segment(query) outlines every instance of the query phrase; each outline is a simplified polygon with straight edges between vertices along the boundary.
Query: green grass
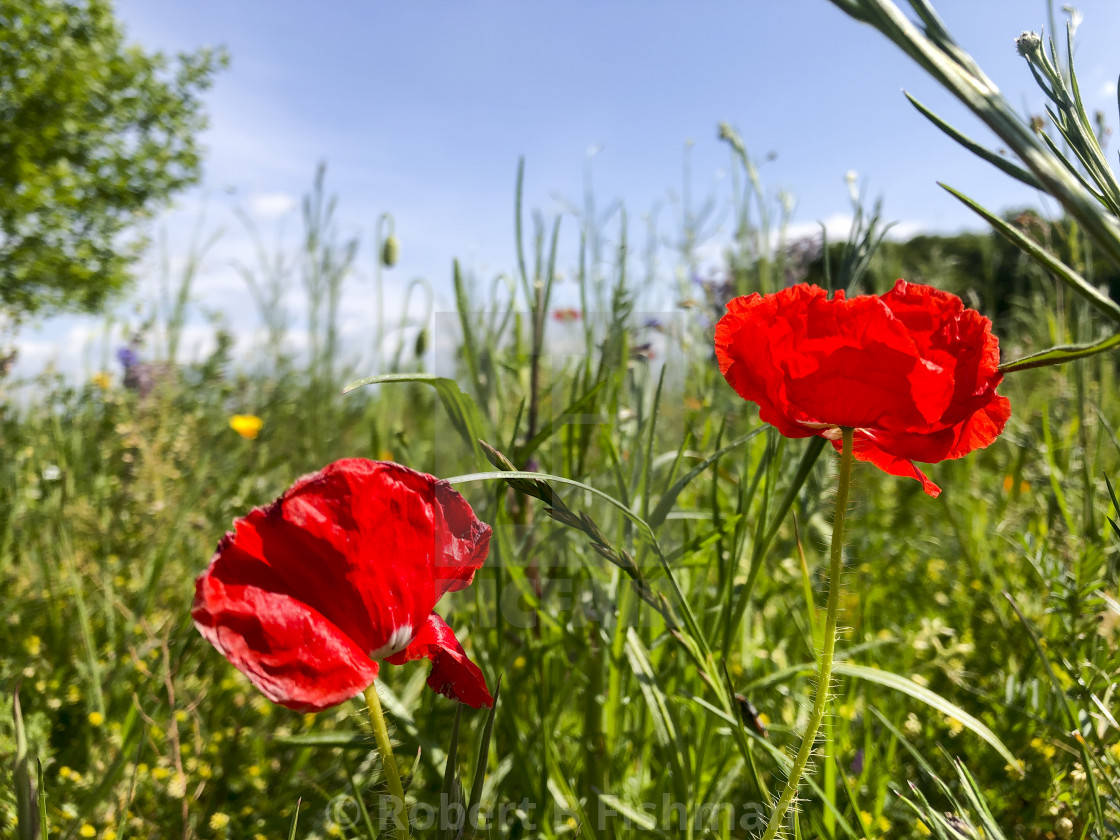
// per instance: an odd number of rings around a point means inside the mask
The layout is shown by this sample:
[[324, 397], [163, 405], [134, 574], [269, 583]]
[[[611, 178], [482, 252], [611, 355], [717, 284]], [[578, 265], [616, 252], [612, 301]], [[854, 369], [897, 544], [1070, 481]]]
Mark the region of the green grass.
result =
[[[436, 335], [460, 334], [452, 370], [422, 371], [427, 330], [380, 311], [368, 369], [345, 364], [337, 325], [342, 289], [359, 244], [338, 234], [321, 168], [303, 207], [304, 238], [296, 254], [270, 253], [255, 230], [256, 266], [240, 266], [268, 336], [248, 371], [232, 363], [237, 337], [221, 329], [213, 357], [192, 366], [159, 368], [150, 394], [102, 380], [80, 385], [44, 375], [23, 402], [0, 396], [0, 682], [12, 712], [0, 716], [0, 834], [57, 837], [377, 837], [385, 781], [360, 700], [311, 716], [273, 706], [195, 632], [189, 616], [194, 581], [233, 519], [274, 498], [297, 477], [343, 456], [391, 459], [454, 481], [494, 532], [490, 557], [474, 584], [439, 608], [501, 696], [492, 715], [465, 710], [425, 688], [426, 665], [384, 669], [379, 683], [420, 836], [456, 837], [438, 827], [440, 806], [478, 806], [485, 837], [748, 837], [761, 832], [807, 724], [825, 625], [822, 588], [832, 532], [836, 455], [821, 439], [784, 440], [725, 384], [712, 357], [712, 325], [730, 295], [772, 291], [805, 275], [834, 288], [881, 293], [897, 275], [944, 287], [995, 308], [1006, 360], [1036, 353], [1001, 385], [1014, 410], [1006, 432], [987, 450], [930, 469], [942, 497], [857, 462], [842, 560], [840, 634], [827, 715], [790, 824], [792, 837], [1110, 838], [1120, 824], [1120, 727], [1113, 716], [1120, 677], [1120, 531], [1111, 481], [1120, 477], [1120, 416], [1115, 359], [1093, 325], [1120, 312], [1095, 286], [1094, 259], [1120, 271], [1117, 191], [1057, 53], [1031, 67], [1051, 88], [1054, 126], [1075, 157], [1042, 143], [979, 77], [921, 0], [910, 0], [921, 27], [905, 26], [887, 0], [832, 0], [894, 40], [987, 122], [1025, 163], [1004, 162], [927, 112], [942, 131], [1018, 179], [1045, 187], [1068, 214], [1055, 223], [1004, 221], [957, 192], [1012, 243], [883, 249], [879, 215], [857, 206], [850, 240], [815, 259], [782, 243], [789, 199], [766, 194], [740, 136], [721, 125], [731, 155], [730, 240], [721, 277], [692, 281], [720, 202], [682, 208], [675, 250], [658, 249], [656, 234], [637, 260], [625, 211], [600, 217], [589, 194], [574, 225], [527, 214], [516, 189], [517, 266], [491, 282], [453, 271], [456, 312], [436, 315]], [[181, 278], [164, 277], [159, 318], [139, 328], [148, 357], [173, 359], [206, 239], [200, 231]], [[305, 292], [310, 355], [302, 363], [285, 354], [288, 292], [298, 282]], [[260, 436], [244, 440], [229, 425], [236, 413], [261, 417]], [[574, 253], [573, 293], [558, 291], [560, 253]], [[397, 238], [389, 215], [378, 221], [377, 254]], [[407, 290], [433, 304], [430, 286], [417, 280]], [[579, 318], [554, 319], [576, 296]], [[944, 255], [973, 255], [977, 272]]]
[[[46, 823], [51, 837], [280, 837], [300, 837], [371, 837], [358, 795], [375, 823], [384, 780], [359, 700], [317, 715], [300, 715], [269, 703], [192, 629], [193, 583], [233, 518], [277, 496], [296, 477], [343, 455], [388, 458], [446, 477], [496, 471], [471, 436], [483, 438], [512, 462], [577, 482], [525, 487], [571, 515], [549, 518], [542, 502], [491, 477], [458, 487], [495, 531], [490, 558], [472, 587], [440, 607], [492, 684], [503, 681], [488, 750], [478, 758], [487, 714], [463, 709], [425, 688], [425, 664], [383, 670], [383, 699], [421, 823], [439, 803], [454, 730], [457, 776], [498, 824], [481, 837], [628, 837], [641, 830], [673, 837], [745, 837], [760, 830], [806, 722], [822, 620], [836, 457], [810, 442], [783, 440], [725, 385], [712, 359], [707, 302], [665, 314], [665, 335], [642, 327], [620, 246], [591, 272], [575, 271], [582, 300], [605, 302], [573, 325], [548, 318], [556, 273], [545, 229], [525, 250], [514, 297], [472, 294], [470, 279], [456, 276], [463, 338], [456, 377], [463, 391], [426, 382], [390, 382], [344, 395], [331, 350], [304, 368], [285, 361], [240, 374], [224, 354], [169, 376], [150, 394], [43, 379], [29, 404], [0, 406], [0, 585], [5, 605], [0, 643], [0, 683], [10, 699], [18, 686], [26, 759], [18, 763], [15, 718], [0, 715], [0, 820], [5, 837], [16, 829], [17, 795], [41, 768]], [[917, 485], [857, 463], [847, 536], [834, 699], [796, 816], [800, 837], [924, 837], [948, 811], [1006, 837], [1104, 837], [1120, 817], [1120, 732], [1111, 716], [1120, 675], [1116, 513], [1105, 478], [1120, 476], [1115, 359], [1105, 354], [1068, 366], [1015, 373], [1001, 387], [1014, 406], [1009, 429], [990, 449], [930, 469], [945, 493], [933, 501]], [[1019, 301], [1004, 345], [1046, 346], [1072, 328], [1081, 309], [1055, 310], [1049, 281], [1034, 278], [1035, 298]], [[755, 251], [729, 254], [737, 293], [782, 277], [781, 254]], [[258, 414], [265, 422], [257, 440], [241, 439], [227, 424], [234, 413]], [[858, 284], [867, 260], [849, 259], [832, 271], [834, 285]], [[582, 353], [549, 355], [558, 330], [584, 336]], [[767, 738], [745, 725], [735, 693], [749, 699], [765, 723]], [[665, 367], [640, 349], [650, 335], [664, 342]], [[865, 220], [853, 243], [874, 243], [875, 219]], [[595, 525], [571, 527], [584, 512]]]

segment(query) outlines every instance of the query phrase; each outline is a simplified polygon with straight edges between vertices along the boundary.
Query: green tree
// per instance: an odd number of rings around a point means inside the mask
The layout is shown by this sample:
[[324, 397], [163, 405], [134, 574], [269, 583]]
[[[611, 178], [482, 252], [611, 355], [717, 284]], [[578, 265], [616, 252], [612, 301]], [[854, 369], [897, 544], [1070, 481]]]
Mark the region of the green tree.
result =
[[131, 267], [144, 243], [135, 225], [166, 204], [172, 194], [199, 180], [201, 150], [196, 136], [207, 125], [200, 96], [210, 86], [214, 72], [227, 63], [224, 52], [204, 49], [170, 59], [126, 44], [110, 0], [0, 0], [0, 311], [12, 317], [68, 309], [94, 311], [129, 280]]

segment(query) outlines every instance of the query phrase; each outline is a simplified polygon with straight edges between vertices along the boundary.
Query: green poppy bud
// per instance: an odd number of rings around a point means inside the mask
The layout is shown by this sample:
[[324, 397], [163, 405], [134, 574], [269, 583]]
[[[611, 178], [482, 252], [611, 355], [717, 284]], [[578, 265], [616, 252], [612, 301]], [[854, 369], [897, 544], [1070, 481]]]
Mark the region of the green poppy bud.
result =
[[414, 349], [415, 357], [419, 358], [423, 356], [427, 346], [428, 334], [426, 329], [421, 329], [417, 336]]
[[383, 266], [388, 268], [394, 266], [398, 260], [400, 247], [398, 239], [393, 235], [389, 235], [386, 239], [383, 244], [381, 255], [381, 262]]

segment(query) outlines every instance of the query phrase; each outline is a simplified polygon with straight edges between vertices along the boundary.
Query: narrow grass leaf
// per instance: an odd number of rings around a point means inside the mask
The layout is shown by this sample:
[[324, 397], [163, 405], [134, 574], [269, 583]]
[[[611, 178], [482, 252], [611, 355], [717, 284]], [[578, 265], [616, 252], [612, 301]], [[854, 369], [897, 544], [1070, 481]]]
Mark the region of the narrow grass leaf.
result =
[[481, 799], [488, 763], [490, 742], [501, 689], [501, 678], [499, 678], [493, 696], [493, 704], [489, 712], [481, 740], [477, 759], [475, 776], [472, 784], [467, 813], [474, 813]]
[[19, 695], [19, 687], [17, 683], [12, 702], [14, 731], [15, 739], [15, 751], [13, 769], [16, 799], [17, 833], [18, 840], [35, 840], [40, 822], [34, 803], [35, 798], [30, 771], [30, 761]]
[[651, 527], [656, 529], [665, 522], [668, 515], [680, 494], [694, 480], [715, 463], [724, 455], [734, 450], [764, 431], [767, 427], [761, 426], [722, 447], [679, 479], [662, 495], [653, 511], [649, 515], [648, 520]]
[[656, 739], [663, 748], [669, 759], [679, 785], [687, 786], [686, 762], [687, 754], [680, 741], [677, 730], [670, 713], [665, 695], [656, 678], [644, 644], [634, 628], [629, 627], [626, 634], [626, 653], [648, 708]]
[[295, 840], [299, 814], [302, 799], [297, 801], [291, 820], [288, 835], [288, 840]]
[[991, 745], [1007, 762], [1010, 766], [1022, 772], [1022, 764], [990, 728], [958, 706], [940, 695], [906, 678], [894, 673], [874, 668], [841, 662], [834, 665], [834, 672], [838, 675], [848, 676], [868, 681], [904, 693], [957, 720], [966, 728]]
[[998, 232], [1043, 268], [1057, 276], [1074, 291], [1114, 322], [1120, 323], [1120, 305], [1102, 293], [1075, 271], [1016, 228], [962, 193], [939, 181], [940, 186], [986, 220]]
[[657, 822], [654, 816], [648, 812], [632, 807], [613, 795], [604, 793], [599, 795], [600, 801], [609, 808], [626, 818], [632, 825], [632, 829], [648, 832], [657, 837], [669, 837], [666, 833], [658, 828]]
[[1027, 170], [1016, 165], [1006, 158], [984, 147], [948, 123], [924, 105], [908, 92], [904, 91], [904, 95], [917, 110], [943, 132], [963, 147], [1011, 177], [1036, 190], [1043, 190], [1042, 186], [1035, 176]]

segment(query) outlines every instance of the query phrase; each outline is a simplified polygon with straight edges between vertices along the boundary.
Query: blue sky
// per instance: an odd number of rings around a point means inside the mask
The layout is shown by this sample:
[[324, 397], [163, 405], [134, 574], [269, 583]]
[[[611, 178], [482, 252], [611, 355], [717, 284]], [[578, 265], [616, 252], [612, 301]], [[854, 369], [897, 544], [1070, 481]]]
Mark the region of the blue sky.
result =
[[[1037, 198], [957, 148], [905, 102], [903, 88], [981, 138], [985, 132], [878, 33], [847, 18], [825, 0], [548, 2], [395, 3], [349, 0], [321, 3], [251, 0], [117, 0], [117, 10], [130, 38], [146, 48], [172, 52], [223, 44], [233, 59], [207, 98], [211, 119], [205, 181], [159, 223], [171, 241], [172, 265], [184, 255], [188, 234], [205, 206], [206, 228], [221, 232], [195, 289], [198, 308], [224, 308], [238, 333], [256, 330], [251, 304], [231, 263], [250, 260], [249, 241], [232, 208], [248, 211], [268, 234], [279, 224], [291, 234], [298, 228], [297, 200], [309, 187], [317, 161], [328, 163], [328, 188], [339, 194], [339, 226], [364, 240], [358, 272], [350, 283], [351, 335], [368, 328], [372, 228], [381, 212], [393, 212], [402, 246], [401, 262], [391, 275], [390, 301], [416, 275], [431, 280], [446, 305], [451, 260], [456, 257], [484, 280], [513, 267], [513, 179], [519, 156], [526, 157], [526, 206], [552, 214], [581, 201], [589, 152], [598, 204], [621, 198], [639, 234], [642, 215], [659, 205], [662, 234], [674, 231], [688, 142], [694, 201], [728, 195], [729, 151], [715, 136], [720, 120], [736, 126], [754, 158], [778, 154], [761, 168], [768, 192], [786, 191], [796, 199], [795, 231], [808, 231], [820, 219], [839, 229], [851, 208], [844, 174], [854, 169], [867, 196], [882, 196], [886, 215], [904, 230], [956, 230], [977, 222], [934, 182], [945, 180], [995, 208], [1038, 202]], [[935, 4], [950, 29], [1017, 106], [1039, 112], [1043, 101], [1013, 45], [1015, 34], [1046, 25], [1045, 0], [942, 0]], [[1120, 4], [1112, 0], [1082, 0], [1077, 61], [1084, 95], [1115, 127]], [[74, 343], [98, 334], [100, 320], [70, 317], [25, 332], [25, 371], [52, 355], [64, 366], [73, 361]], [[202, 351], [207, 329], [196, 315], [193, 333]], [[141, 297], [153, 295], [150, 279], [137, 290]]]

